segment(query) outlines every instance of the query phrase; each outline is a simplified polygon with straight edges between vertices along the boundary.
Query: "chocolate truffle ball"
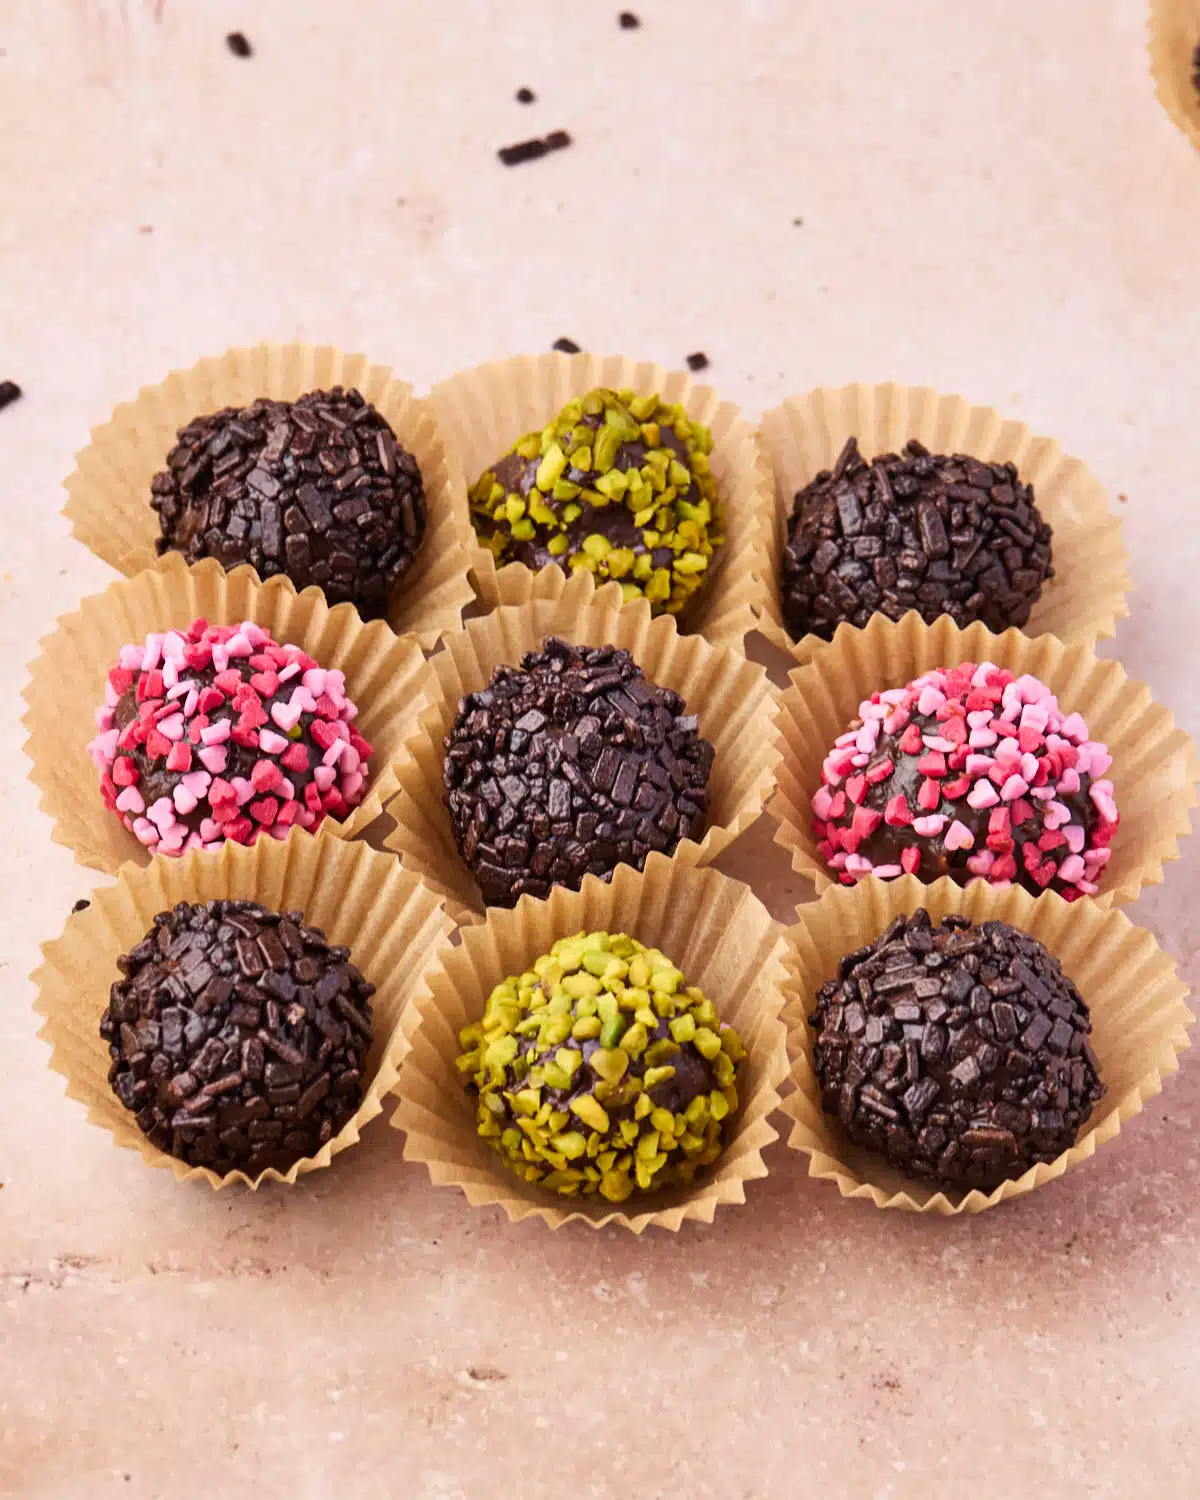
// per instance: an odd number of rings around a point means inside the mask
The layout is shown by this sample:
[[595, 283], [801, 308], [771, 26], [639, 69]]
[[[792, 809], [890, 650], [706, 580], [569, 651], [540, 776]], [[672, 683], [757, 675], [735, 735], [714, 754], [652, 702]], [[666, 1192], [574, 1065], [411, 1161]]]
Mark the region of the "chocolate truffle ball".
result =
[[571, 1197], [599, 1196], [618, 1204], [635, 1192], [688, 1183], [722, 1153], [724, 1123], [738, 1107], [736, 1080], [745, 1051], [735, 1030], [721, 1024], [715, 1006], [664, 955], [623, 934], [583, 933], [559, 941], [525, 973], [507, 978], [491, 992], [483, 1020], [462, 1030], [459, 1066], [478, 1098], [477, 1131], [523, 1180]]
[[338, 1133], [362, 1102], [365, 1065], [372, 1038], [370, 999], [375, 989], [350, 961], [350, 949], [330, 944], [321, 929], [305, 926], [302, 912], [277, 913], [248, 900], [214, 900], [198, 906], [184, 902], [156, 916], [150, 933], [117, 963], [124, 978], [114, 983], [99, 1029], [112, 1057], [108, 1078], [114, 1092], [155, 1147], [186, 1162], [222, 1173], [240, 1169], [251, 1176], [271, 1167], [281, 1170], [315, 1153]]
[[965, 455], [934, 455], [912, 440], [901, 455], [884, 454], [866, 463], [853, 436], [848, 440], [833, 470], [822, 472], [796, 496], [782, 561], [781, 602], [785, 626], [796, 641], [811, 633], [829, 641], [842, 621], [863, 627], [877, 611], [896, 621], [908, 610], [917, 610], [928, 623], [945, 613], [960, 627], [981, 619], [993, 633], [1025, 624], [1046, 580], [1051, 578], [1051, 529], [1039, 514], [1031, 487], [1021, 483], [1013, 464], [985, 464]]
[[544, 898], [555, 884], [577, 889], [587, 873], [607, 878], [620, 862], [642, 869], [651, 849], [671, 854], [681, 840], [702, 838], [708, 808], [707, 781], [714, 753], [680, 696], [648, 680], [627, 652], [613, 647], [578, 647], [550, 637], [542, 650], [525, 654], [520, 667], [497, 666], [488, 688], [464, 697], [444, 746], [445, 800], [457, 846], [488, 905], [513, 906], [523, 894]]
[[470, 493], [472, 519], [479, 537], [501, 564], [516, 561], [536, 570], [555, 563], [565, 571], [589, 570], [600, 583], [619, 579], [626, 600], [645, 596], [655, 613], [678, 613], [705, 583], [717, 548], [723, 544], [723, 515], [709, 461], [712, 444], [711, 430], [690, 420], [681, 406], [666, 404], [655, 395], [638, 396], [631, 390], [596, 389], [570, 402], [544, 430], [527, 434], [478, 479]]
[[186, 630], [149, 634], [144, 645], [124, 645], [106, 684], [104, 706], [97, 711], [98, 734], [87, 747], [101, 775], [102, 798], [140, 842], [156, 853], [176, 855], [190, 849], [214, 847], [226, 839], [250, 845], [264, 832], [281, 839], [293, 825], [314, 831], [327, 815], [342, 820], [364, 798], [370, 745], [352, 725], [358, 709], [346, 696], [343, 672], [324, 669], [296, 645], [278, 645], [266, 630], [250, 621], [237, 626], [212, 626], [199, 619]]
[[426, 529], [426, 503], [421, 474], [415, 459], [400, 446], [386, 419], [357, 391], [336, 387], [289, 402], [260, 399], [243, 409], [228, 408], [196, 419], [180, 431], [165, 468], [152, 482], [152, 505], [160, 518], [159, 554], [178, 549], [190, 563], [212, 556], [227, 570], [248, 562], [264, 578], [284, 572], [298, 588], [317, 584], [331, 603], [352, 602], [365, 620], [385, 616], [391, 590], [412, 566]]
[[813, 802], [813, 830], [820, 852], [845, 885], [870, 874], [886, 880], [909, 872], [928, 882], [946, 874], [962, 884], [979, 877], [998, 887], [1016, 882], [1035, 894], [1049, 887], [1069, 901], [1097, 892], [1119, 819], [1111, 781], [1104, 779], [1112, 761], [1106, 747], [1089, 739], [1087, 725], [1078, 713], [1064, 716], [1048, 686], [1031, 676], [969, 662], [927, 673], [903, 688], [874, 693], [828, 754]]
[[947, 1186], [989, 1189], [1041, 1162], [1050, 1163], [1071, 1146], [1105, 1088], [1091, 1044], [1088, 1008], [1058, 962], [1036, 939], [998, 920], [975, 926], [963, 916], [950, 915], [936, 929], [924, 909], [896, 919], [878, 940], [841, 959], [837, 977], [820, 988], [809, 1024], [815, 1033], [814, 1064], [825, 1111], [836, 1116], [854, 1144], [878, 1151], [905, 1174]]

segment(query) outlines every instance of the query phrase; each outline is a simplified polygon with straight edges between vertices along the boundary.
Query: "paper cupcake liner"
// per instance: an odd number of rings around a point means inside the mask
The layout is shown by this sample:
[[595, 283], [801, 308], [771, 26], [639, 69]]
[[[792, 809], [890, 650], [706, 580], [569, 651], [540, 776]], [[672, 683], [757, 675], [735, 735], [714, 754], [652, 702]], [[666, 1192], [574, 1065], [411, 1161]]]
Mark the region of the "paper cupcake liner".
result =
[[63, 510], [77, 539], [127, 577], [156, 564], [160, 521], [150, 505], [152, 477], [162, 470], [179, 430], [196, 417], [230, 406], [242, 407], [261, 397], [292, 401], [311, 391], [339, 385], [358, 390], [390, 424], [401, 445], [418, 460], [428, 505], [427, 529], [416, 560], [393, 593], [387, 618], [397, 634], [412, 633], [431, 651], [441, 634], [460, 627], [463, 608], [475, 598], [466, 571], [475, 540], [462, 487], [453, 483], [442, 436], [429, 405], [414, 398], [410, 386], [394, 378], [389, 368], [372, 364], [362, 355], [298, 343], [254, 345], [202, 360], [190, 369], [172, 372], [161, 384], [144, 387], [133, 401], [117, 406], [110, 420], [92, 430], [90, 444], [76, 455], [76, 468], [65, 482], [69, 498]]
[[343, 822], [327, 817], [320, 826], [321, 834], [344, 839], [357, 835], [381, 813], [384, 801], [397, 790], [396, 765], [426, 703], [432, 676], [414, 637], [397, 637], [382, 620], [365, 624], [349, 603], [331, 608], [315, 586], [300, 593], [282, 576], [261, 584], [251, 568], [239, 568], [228, 574], [212, 559], [188, 568], [179, 554], [171, 554], [158, 566], [84, 599], [78, 611], [61, 617], [52, 633], [44, 638], [24, 692], [30, 777], [41, 793], [41, 807], [53, 822], [52, 838], [72, 850], [80, 864], [112, 874], [125, 862], [148, 864], [153, 856], [102, 802], [98, 773], [85, 748], [96, 732], [95, 709], [103, 704], [106, 679], [124, 643], [142, 641], [149, 632], [185, 627], [200, 616], [215, 624], [235, 624], [248, 619], [265, 627], [278, 642], [298, 644], [324, 667], [345, 671], [347, 694], [360, 708], [356, 725], [373, 747], [364, 799]]
[[[788, 933], [785, 1019], [793, 1066], [790, 1091], [781, 1109], [794, 1121], [788, 1144], [808, 1154], [810, 1176], [835, 1182], [843, 1197], [869, 1199], [878, 1207], [941, 1215], [973, 1213], [1028, 1194], [1090, 1156], [1161, 1090], [1164, 1077], [1176, 1071], [1194, 1017], [1185, 1002], [1189, 991], [1176, 975], [1176, 966], [1150, 935], [1116, 911], [1103, 911], [1089, 899], [1069, 904], [1050, 891], [1035, 899], [1016, 886], [999, 891], [980, 883], [965, 890], [946, 878], [927, 886], [908, 875], [893, 882], [870, 881], [856, 888], [830, 889], [819, 902], [797, 908], [798, 922]], [[1033, 935], [1058, 959], [1088, 1005], [1093, 1025], [1091, 1039], [1107, 1089], [1075, 1144], [1050, 1164], [1038, 1164], [988, 1193], [975, 1189], [954, 1193], [908, 1179], [877, 1154], [848, 1143], [838, 1120], [824, 1112], [812, 1061], [813, 1037], [807, 1021], [820, 986], [835, 976], [842, 956], [876, 939], [897, 915], [913, 913], [923, 906], [936, 924], [950, 913], [963, 913], [973, 921], [1002, 920]]]
[[[675, 1231], [687, 1219], [711, 1223], [718, 1204], [745, 1202], [745, 1183], [768, 1174], [761, 1150], [779, 1136], [768, 1120], [779, 1103], [778, 1089], [788, 1071], [784, 1025], [779, 1018], [785, 969], [783, 932], [748, 887], [716, 872], [688, 867], [655, 852], [642, 873], [621, 866], [610, 884], [589, 876], [578, 893], [556, 888], [546, 902], [524, 897], [513, 910], [493, 909], [484, 925], [461, 929], [461, 943], [445, 952], [413, 1003], [414, 1024], [406, 1029], [412, 1044], [398, 1087], [400, 1103], [390, 1123], [406, 1132], [405, 1159], [426, 1163], [434, 1184], [460, 1187], [473, 1206], [499, 1204], [512, 1222], [537, 1215], [552, 1229], [576, 1220], [598, 1228], [612, 1222], [639, 1234], [651, 1223]], [[456, 1066], [460, 1029], [482, 1016], [491, 990], [508, 975], [522, 972], [559, 939], [584, 929], [626, 933], [664, 952], [716, 1005], [722, 1020], [736, 1027], [748, 1053], [737, 1081], [741, 1102], [722, 1154], [709, 1174], [688, 1187], [635, 1196], [621, 1212], [606, 1203], [569, 1200], [521, 1181], [476, 1134], [475, 1107]]]
[[[203, 1180], [216, 1190], [236, 1182], [256, 1188], [268, 1180], [294, 1184], [301, 1175], [329, 1166], [334, 1156], [358, 1142], [362, 1128], [381, 1111], [381, 1100], [396, 1084], [400, 1062], [409, 1048], [401, 1023], [408, 1004], [449, 943], [452, 926], [436, 896], [392, 860], [365, 846], [298, 832], [284, 841], [262, 840], [250, 848], [227, 843], [218, 851], [192, 853], [180, 859], [157, 859], [143, 869], [125, 865], [113, 887], [94, 892], [89, 909], [69, 918], [62, 936], [42, 945], [43, 962], [32, 977], [37, 989], [36, 1011], [45, 1019], [39, 1035], [51, 1045], [50, 1067], [67, 1079], [67, 1096], [84, 1104], [89, 1121], [109, 1131], [116, 1145], [137, 1150], [148, 1165], [170, 1168], [179, 1180]], [[209, 1168], [194, 1167], [153, 1147], [108, 1085], [109, 1051], [98, 1030], [112, 984], [120, 977], [115, 960], [134, 947], [152, 926], [155, 915], [182, 901], [203, 902], [221, 898], [254, 900], [279, 911], [298, 909], [334, 943], [350, 947], [352, 959], [377, 990], [371, 1001], [374, 1039], [367, 1061], [367, 1088], [358, 1111], [316, 1155], [299, 1160], [283, 1173], [271, 1167], [253, 1179], [239, 1170], [221, 1177]]]
[[754, 566], [754, 607], [759, 631], [799, 663], [807, 662], [824, 643], [812, 634], [795, 643], [784, 626], [780, 602], [780, 568], [795, 495], [821, 471], [832, 468], [848, 437], [857, 436], [864, 457], [899, 451], [914, 437], [935, 453], [966, 453], [986, 462], [1013, 462], [1034, 491], [1039, 509], [1052, 528], [1055, 577], [1046, 584], [1025, 628], [1026, 635], [1054, 634], [1064, 641], [1091, 644], [1114, 633], [1117, 619], [1128, 615], [1125, 596], [1131, 585], [1119, 519], [1109, 511], [1105, 490], [1080, 460], [1067, 456], [1052, 439], [1034, 436], [1024, 424], [1004, 419], [991, 409], [973, 406], [960, 396], [890, 383], [819, 389], [787, 401], [764, 416], [759, 438], [774, 471], [774, 503], [763, 509]]
[[1172, 120], [1196, 148], [1200, 150], [1200, 93], [1195, 82], [1197, 49], [1200, 45], [1200, 0], [1151, 0], [1149, 26], [1149, 48], [1150, 66], [1158, 99]]
[[496, 664], [515, 664], [552, 634], [578, 644], [611, 644], [628, 650], [649, 679], [680, 694], [716, 751], [709, 780], [710, 820], [702, 841], [683, 840], [675, 856], [688, 864], [707, 865], [759, 817], [772, 788], [778, 755], [773, 742], [774, 695], [763, 668], [752, 664], [735, 649], [714, 647], [696, 636], [680, 636], [670, 617], [652, 618], [646, 600], [622, 604], [619, 586], [611, 582], [598, 591], [590, 574], [568, 578], [550, 568], [533, 576], [532, 597], [521, 607], [502, 607], [445, 639], [442, 650], [429, 661], [437, 684], [397, 770], [399, 791], [385, 809], [397, 824], [384, 843], [440, 894], [457, 922], [479, 922], [486, 911], [474, 878], [458, 854], [443, 797], [443, 745], [464, 695], [486, 687]]
[[[436, 386], [429, 396], [446, 439], [457, 494], [466, 507], [465, 490], [524, 433], [545, 426], [569, 401], [597, 386], [659, 394], [664, 401], [682, 404], [690, 418], [711, 427], [714, 445], [710, 461], [726, 511], [725, 545], [718, 551], [708, 582], [689, 604], [679, 622], [683, 631], [703, 635], [710, 643], [742, 649], [745, 633], [753, 628], [751, 575], [758, 531], [758, 512], [769, 503], [769, 476], [752, 431], [735, 406], [707, 387], [696, 385], [686, 372], [669, 372], [655, 364], [614, 356], [552, 354], [519, 356], [461, 373]], [[487, 608], [523, 604], [533, 597], [534, 571], [515, 562], [498, 569], [492, 553], [475, 542], [472, 555], [472, 570], [480, 597]]]
[[1118, 662], [1098, 659], [1087, 645], [1066, 646], [1053, 636], [1028, 637], [1013, 629], [995, 637], [979, 622], [961, 631], [945, 616], [928, 626], [912, 611], [897, 624], [877, 615], [861, 630], [843, 624], [807, 665], [792, 670], [775, 721], [781, 760], [777, 769], [777, 793], [770, 810], [780, 824], [775, 840], [791, 853], [793, 869], [813, 880], [818, 895], [835, 882], [812, 836], [811, 798], [821, 784], [822, 763], [834, 741], [857, 715], [859, 704], [877, 690], [900, 687], [929, 670], [966, 661], [985, 662], [1038, 677], [1050, 687], [1064, 713], [1080, 712], [1093, 739], [1105, 743], [1114, 760], [1110, 772], [1121, 820], [1095, 903], [1104, 910], [1133, 900], [1142, 888], [1163, 881], [1163, 864], [1178, 857], [1178, 840], [1190, 832], [1189, 810], [1196, 804], [1200, 765], [1193, 742], [1143, 684], [1128, 677]]

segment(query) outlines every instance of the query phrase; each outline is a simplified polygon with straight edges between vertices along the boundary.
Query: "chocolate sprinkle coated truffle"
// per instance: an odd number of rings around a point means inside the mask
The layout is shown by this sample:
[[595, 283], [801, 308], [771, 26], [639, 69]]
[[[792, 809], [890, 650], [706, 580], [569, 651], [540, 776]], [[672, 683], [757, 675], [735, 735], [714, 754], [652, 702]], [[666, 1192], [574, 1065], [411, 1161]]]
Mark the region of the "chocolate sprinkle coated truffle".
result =
[[928, 623], [945, 613], [960, 627], [981, 619], [994, 633], [1025, 624], [1046, 580], [1051, 578], [1051, 529], [1039, 514], [1031, 487], [1021, 483], [1013, 464], [986, 464], [964, 455], [933, 455], [916, 441], [909, 441], [902, 455], [886, 454], [865, 463], [854, 437], [848, 440], [833, 470], [823, 471], [796, 495], [782, 562], [781, 601], [785, 625], [795, 641], [810, 633], [829, 641], [842, 621], [864, 627], [875, 611], [897, 621], [908, 610], [917, 610]]
[[329, 944], [321, 929], [305, 926], [302, 912], [277, 913], [247, 900], [215, 900], [202, 905], [183, 903], [155, 917], [153, 930], [117, 964], [125, 977], [114, 984], [99, 1028], [113, 1058], [108, 1077], [113, 1090], [154, 1146], [184, 1161], [222, 1174], [239, 1169], [253, 1175], [271, 1167], [281, 1170], [315, 1153], [338, 1133], [362, 1102], [364, 1069], [372, 1038], [370, 999], [375, 989], [349, 960], [350, 950]]
[[316, 583], [331, 603], [351, 602], [365, 620], [384, 617], [392, 588], [412, 566], [426, 529], [426, 498], [416, 460], [399, 445], [389, 423], [356, 391], [335, 387], [287, 403], [261, 398], [242, 410], [228, 408], [194, 420], [180, 432], [165, 469], [152, 480], [152, 505], [160, 517], [159, 554], [178, 549], [190, 563], [212, 556], [227, 570], [248, 562], [264, 579], [284, 572], [299, 589]]
[[1048, 686], [1028, 674], [1016, 679], [1010, 670], [969, 662], [927, 673], [901, 689], [877, 692], [860, 704], [859, 716], [836, 742], [823, 764], [822, 785], [813, 796], [814, 833], [820, 852], [845, 885], [869, 875], [888, 880], [907, 872], [928, 881], [947, 875], [964, 884], [979, 877], [998, 887], [1017, 882], [1035, 894], [1049, 886], [1069, 901], [1096, 894], [1119, 820], [1106, 745], [1092, 741], [1080, 714], [1063, 715]]
[[623, 934], [583, 933], [559, 941], [524, 974], [507, 978], [491, 992], [483, 1020], [461, 1030], [459, 1067], [478, 1099], [477, 1132], [523, 1180], [570, 1197], [599, 1196], [618, 1204], [633, 1194], [688, 1183], [722, 1153], [724, 1122], [738, 1107], [736, 1076], [745, 1052], [735, 1029], [721, 1024], [715, 1006], [664, 955]]
[[565, 571], [589, 571], [600, 581], [619, 580], [626, 600], [646, 597], [655, 613], [678, 613], [704, 583], [715, 551], [723, 544], [723, 516], [709, 462], [713, 436], [708, 428], [690, 421], [682, 406], [662, 403], [657, 395], [638, 396], [631, 390], [598, 388], [570, 402], [544, 430], [526, 434], [474, 484], [469, 495], [475, 531], [500, 564], [516, 561], [536, 570], [554, 563]]
[[444, 786], [455, 842], [488, 905], [513, 906], [524, 893], [543, 899], [555, 884], [577, 889], [587, 873], [607, 878], [620, 862], [642, 869], [651, 849], [671, 854], [682, 839], [702, 837], [708, 810], [707, 781], [714, 753], [680, 696], [647, 680], [628, 652], [611, 647], [577, 647], [550, 637], [542, 650], [525, 654], [520, 667], [496, 666], [488, 688], [464, 697], [445, 743]]
[[1091, 1028], [1087, 1006], [1056, 960], [1037, 940], [998, 920], [976, 926], [954, 914], [935, 929], [926, 910], [897, 918], [877, 941], [841, 959], [837, 979], [823, 985], [808, 1024], [815, 1030], [814, 1064], [826, 1113], [837, 1116], [852, 1142], [879, 1152], [906, 1175], [953, 1187], [990, 1189], [1069, 1149], [1105, 1089], [1088, 1036]]

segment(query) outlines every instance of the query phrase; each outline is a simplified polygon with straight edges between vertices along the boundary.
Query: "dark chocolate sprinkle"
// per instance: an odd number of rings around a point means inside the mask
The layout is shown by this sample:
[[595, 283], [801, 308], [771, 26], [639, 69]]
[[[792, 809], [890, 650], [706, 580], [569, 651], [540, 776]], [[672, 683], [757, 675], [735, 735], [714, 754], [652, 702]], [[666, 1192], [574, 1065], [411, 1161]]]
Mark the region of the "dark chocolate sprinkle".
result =
[[20, 399], [23, 393], [21, 387], [11, 380], [0, 381], [0, 410]]
[[539, 159], [552, 151], [562, 149], [572, 144], [570, 135], [565, 130], [555, 130], [543, 138], [533, 138], [510, 146], [499, 148], [497, 154], [501, 162], [506, 166], [514, 166], [525, 162]]
[[232, 32], [226, 36], [226, 43], [229, 50], [234, 56], [243, 59], [249, 58], [254, 54], [251, 44], [242, 32]]
[[519, 103], [528, 104], [535, 102], [536, 96], [534, 92], [527, 87], [520, 87], [516, 93], [516, 99]]
[[90, 907], [90, 899], [82, 898], [75, 902], [72, 908], [72, 914], [76, 914]]
[[[895, 921], [879, 939], [841, 961], [838, 978], [821, 987], [809, 1023], [815, 1032], [814, 1064], [826, 1113], [837, 1116], [852, 1142], [880, 1152], [904, 1174], [946, 1186], [990, 1188], [1068, 1150], [1105, 1090], [1087, 1036], [1091, 1029], [1087, 1006], [1057, 960], [1033, 937], [997, 920], [975, 927], [963, 916], [949, 916], [935, 929], [924, 909]], [[935, 956], [940, 964], [931, 994], [927, 962]], [[924, 951], [924, 965], [915, 968], [911, 954]], [[990, 996], [1002, 991], [1006, 999], [988, 1004]]]
[[702, 370], [708, 367], [710, 361], [704, 352], [695, 352], [687, 356], [686, 361], [688, 368], [693, 372]]
[[641, 24], [640, 18], [634, 13], [630, 11], [623, 11], [619, 13], [618, 20], [621, 29], [629, 30], [639, 28]]
[[574, 354], [580, 352], [580, 346], [568, 337], [560, 337], [553, 342], [552, 349], [556, 351], [568, 354]]
[[[272, 1166], [283, 1171], [299, 1158], [313, 1155], [337, 1134], [362, 1101], [361, 1080], [371, 1039], [370, 998], [375, 991], [349, 960], [349, 949], [330, 945], [321, 930], [304, 926], [300, 911], [281, 915], [250, 901], [179, 904], [155, 917], [153, 930], [117, 964], [124, 977], [114, 984], [99, 1029], [110, 1050], [109, 1084], [154, 1145], [164, 1152], [222, 1174], [239, 1168], [252, 1176]], [[264, 969], [264, 952], [274, 966]]]
[[457, 847], [475, 877], [487, 905], [512, 906], [525, 893], [544, 898], [555, 884], [577, 889], [588, 872], [606, 879], [620, 862], [641, 869], [652, 848], [671, 854], [682, 839], [702, 837], [708, 813], [707, 781], [714, 753], [678, 695], [647, 680], [628, 653], [612, 647], [577, 647], [551, 637], [541, 650], [525, 654], [520, 667], [498, 665], [487, 688], [463, 698], [444, 746], [445, 798]]

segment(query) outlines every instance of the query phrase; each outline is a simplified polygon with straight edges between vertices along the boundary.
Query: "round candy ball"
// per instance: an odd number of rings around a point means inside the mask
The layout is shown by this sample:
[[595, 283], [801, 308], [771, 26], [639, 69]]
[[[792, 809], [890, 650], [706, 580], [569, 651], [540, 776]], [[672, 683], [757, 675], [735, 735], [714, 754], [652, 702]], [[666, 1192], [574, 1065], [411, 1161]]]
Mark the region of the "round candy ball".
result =
[[1049, 887], [1070, 901], [1097, 892], [1119, 819], [1112, 782], [1105, 778], [1112, 761], [1105, 745], [1092, 741], [1080, 714], [1064, 715], [1048, 686], [1031, 676], [971, 662], [927, 673], [903, 688], [874, 693], [824, 760], [821, 786], [812, 798], [813, 832], [821, 854], [845, 885], [870, 874], [887, 880], [908, 872], [929, 882], [945, 874], [964, 884], [977, 877], [999, 887], [1016, 882], [1035, 894]]
[[736, 1080], [745, 1051], [734, 1028], [722, 1025], [714, 1005], [664, 955], [623, 934], [581, 933], [561, 940], [523, 974], [507, 978], [491, 992], [483, 1020], [463, 1029], [458, 1066], [478, 1098], [477, 1131], [523, 1180], [573, 1198], [599, 1195], [617, 1204], [633, 1194], [691, 1182], [698, 1171], [714, 1162], [723, 1150], [723, 1123], [738, 1107]]
[[810, 633], [829, 641], [840, 622], [864, 627], [875, 611], [897, 620], [908, 610], [917, 610], [928, 623], [945, 613], [961, 627], [980, 619], [995, 633], [1025, 624], [1046, 580], [1053, 577], [1050, 528], [1039, 513], [1031, 486], [1022, 483], [1013, 464], [987, 464], [965, 455], [935, 455], [911, 440], [902, 454], [883, 454], [867, 463], [850, 437], [832, 471], [823, 471], [796, 495], [782, 560], [781, 603], [785, 625], [795, 641]]
[[536, 570], [555, 563], [565, 571], [587, 570], [600, 582], [618, 579], [626, 599], [646, 597], [655, 613], [678, 613], [705, 583], [717, 549], [723, 544], [723, 515], [709, 461], [713, 438], [708, 428], [689, 419], [682, 406], [663, 403], [658, 396], [599, 388], [570, 402], [544, 430], [526, 434], [478, 479], [469, 494], [476, 533], [501, 564], [516, 561]]
[[878, 1152], [907, 1175], [949, 1186], [989, 1189], [1041, 1162], [1050, 1163], [1071, 1146], [1105, 1088], [1091, 1043], [1088, 1007], [1057, 961], [1038, 940], [998, 920], [973, 926], [966, 917], [949, 916], [936, 928], [923, 908], [910, 917], [898, 917], [878, 940], [842, 959], [837, 977], [820, 988], [809, 1024], [814, 1030], [814, 1065], [826, 1113], [837, 1116], [850, 1141]]
[[541, 650], [525, 654], [519, 667], [497, 665], [488, 688], [464, 697], [444, 746], [445, 799], [457, 847], [488, 905], [513, 906], [523, 894], [544, 898], [555, 884], [577, 889], [586, 873], [606, 877], [622, 862], [641, 870], [651, 849], [671, 854], [682, 839], [702, 837], [708, 810], [707, 782], [714, 753], [680, 696], [648, 680], [627, 652], [613, 647], [578, 647], [550, 637]]
[[387, 420], [357, 391], [337, 388], [309, 393], [293, 403], [261, 399], [242, 409], [228, 408], [196, 419], [180, 431], [164, 470], [153, 479], [151, 503], [161, 522], [157, 551], [179, 550], [189, 563], [211, 556], [228, 569], [247, 562], [264, 578], [284, 572], [299, 589], [315, 583], [332, 603], [351, 602], [366, 620], [385, 616], [392, 587], [411, 569], [426, 529], [426, 501], [419, 465], [399, 444]]
[[184, 1161], [222, 1174], [239, 1169], [251, 1175], [272, 1167], [283, 1171], [328, 1143], [361, 1105], [366, 1060], [372, 1038], [370, 998], [375, 990], [350, 961], [350, 949], [330, 944], [321, 929], [306, 926], [301, 911], [280, 914], [248, 900], [216, 900], [201, 904], [182, 903], [157, 915], [148, 935], [117, 963], [123, 978], [114, 983], [99, 1028], [112, 1056], [108, 1082], [155, 1147]]
[[358, 709], [346, 696], [343, 672], [324, 669], [298, 646], [277, 644], [266, 630], [250, 621], [237, 626], [214, 626], [198, 619], [186, 630], [149, 634], [144, 645], [124, 645], [106, 684], [104, 706], [97, 711], [98, 734], [87, 747], [100, 774], [103, 801], [151, 852], [174, 855], [230, 840], [249, 845], [264, 832], [282, 839], [293, 825], [313, 831], [327, 816], [343, 819], [364, 797], [370, 745], [352, 725]]

